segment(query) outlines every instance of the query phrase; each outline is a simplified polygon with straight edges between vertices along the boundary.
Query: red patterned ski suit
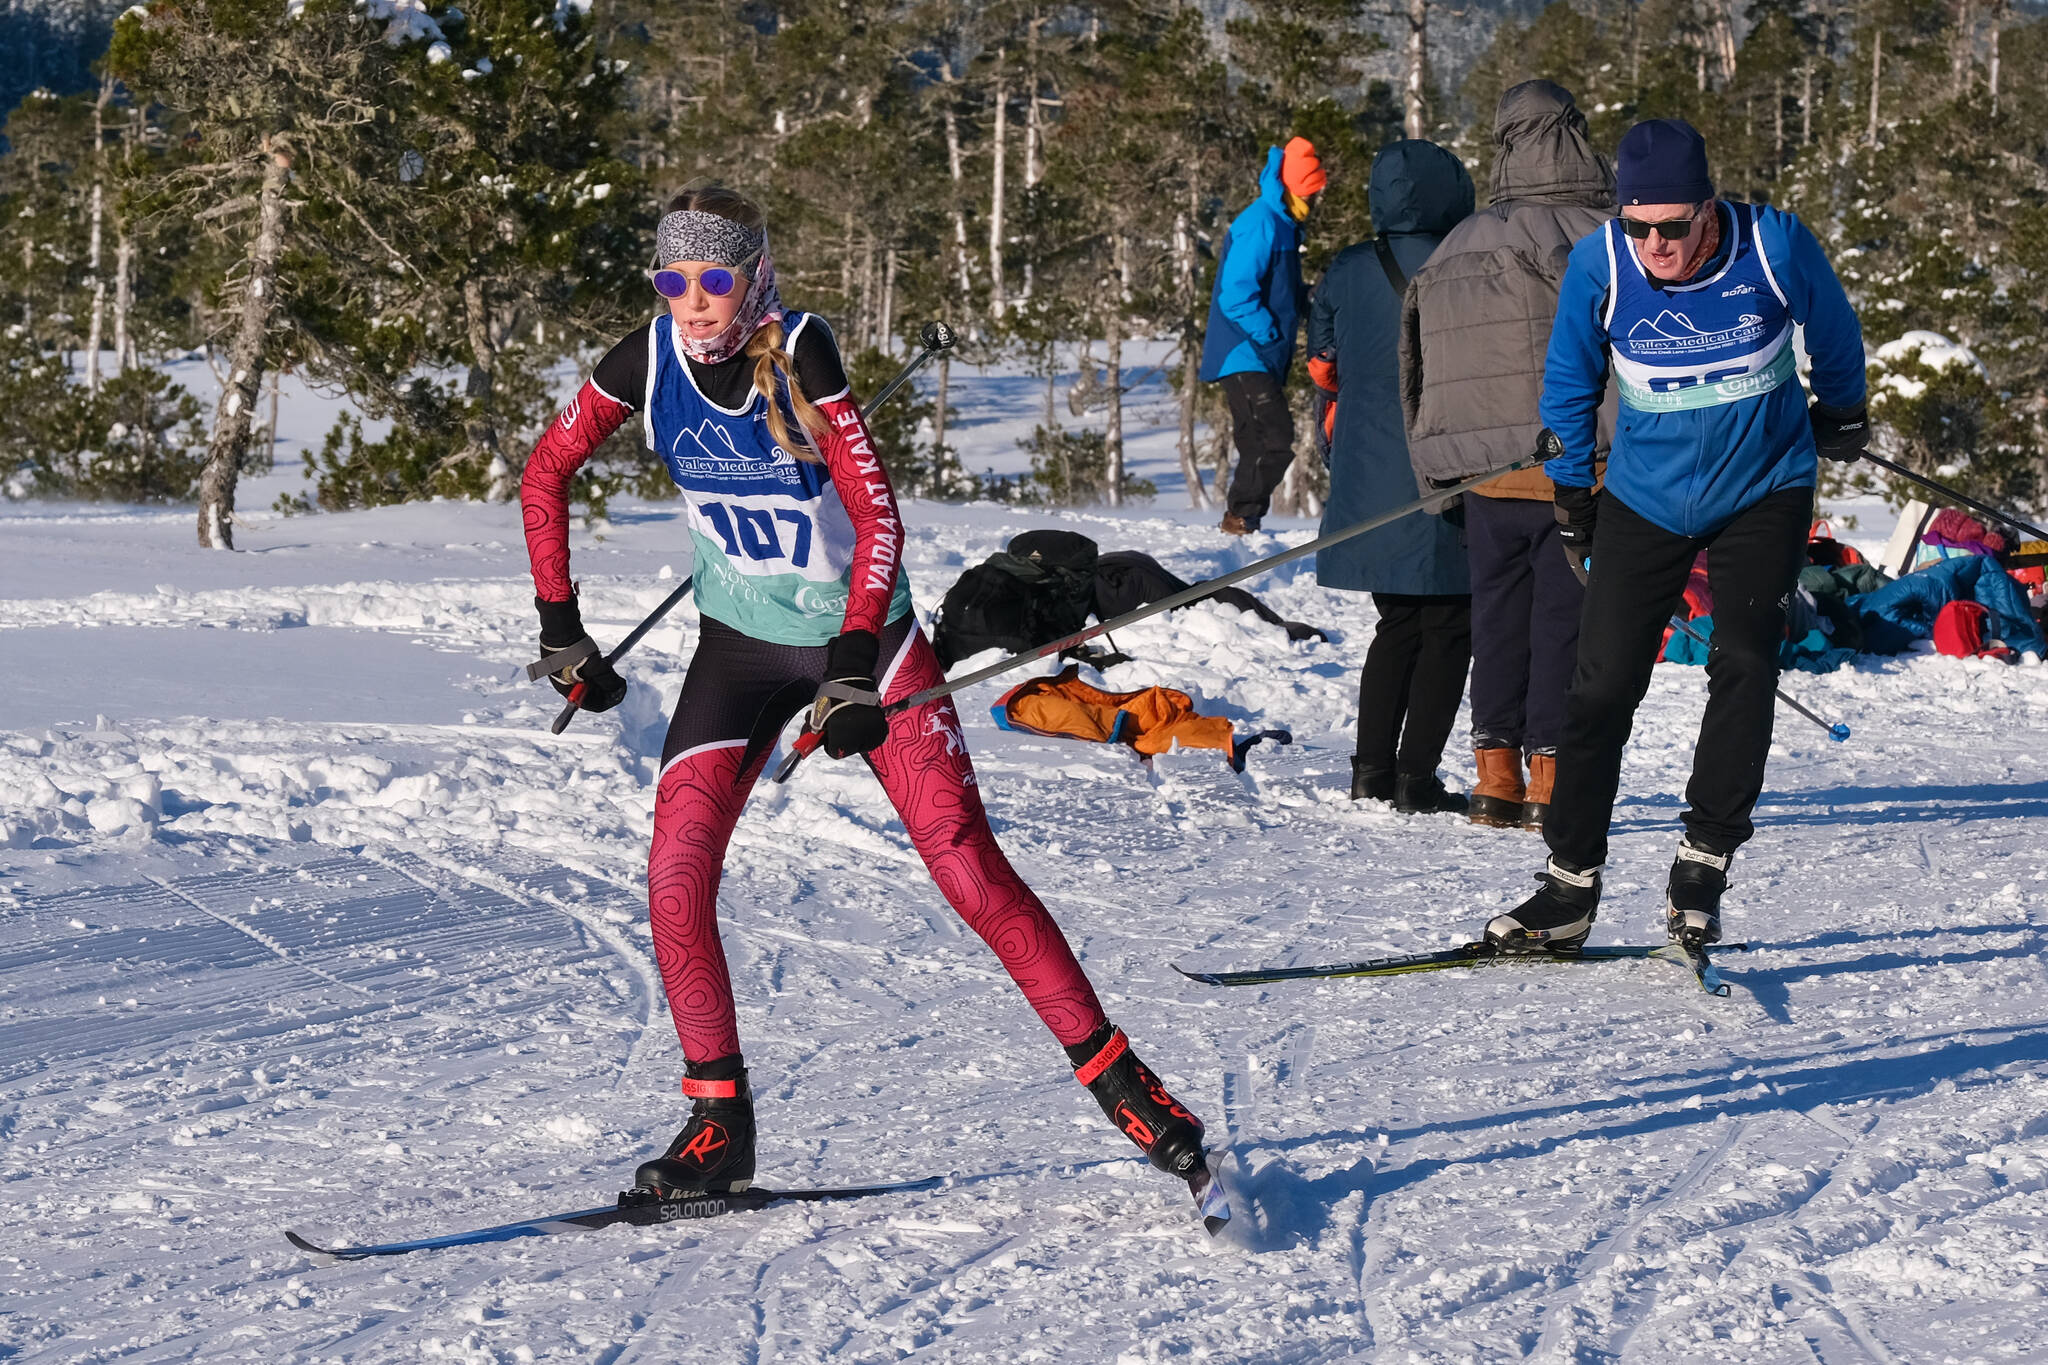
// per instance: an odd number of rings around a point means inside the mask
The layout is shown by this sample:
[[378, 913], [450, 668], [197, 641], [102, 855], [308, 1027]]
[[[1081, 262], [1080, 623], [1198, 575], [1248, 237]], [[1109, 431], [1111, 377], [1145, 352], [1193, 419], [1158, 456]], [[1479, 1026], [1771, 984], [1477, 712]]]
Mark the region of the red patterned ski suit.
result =
[[[674, 717], [658, 785], [648, 876], [650, 913], [657, 957], [685, 1057], [700, 1064], [740, 1053], [731, 985], [716, 920], [716, 897], [728, 841], [774, 736], [822, 678], [825, 650], [758, 642], [707, 616], [702, 639]], [[888, 740], [867, 758], [942, 894], [998, 957], [1050, 1031], [1064, 1045], [1080, 1044], [1106, 1022], [1101, 1005], [1054, 919], [1011, 866], [989, 827], [953, 704], [945, 698], [893, 717]], [[842, 630], [874, 630], [882, 639], [884, 700], [893, 700], [944, 680], [932, 649], [909, 617], [887, 622], [903, 539], [897, 505], [856, 403], [844, 392], [818, 403], [829, 424], [814, 440], [855, 528], [856, 550]], [[598, 445], [632, 415], [632, 405], [588, 382], [539, 441], [521, 482], [525, 529], [538, 594], [557, 602], [569, 597], [568, 494], [573, 475]]]

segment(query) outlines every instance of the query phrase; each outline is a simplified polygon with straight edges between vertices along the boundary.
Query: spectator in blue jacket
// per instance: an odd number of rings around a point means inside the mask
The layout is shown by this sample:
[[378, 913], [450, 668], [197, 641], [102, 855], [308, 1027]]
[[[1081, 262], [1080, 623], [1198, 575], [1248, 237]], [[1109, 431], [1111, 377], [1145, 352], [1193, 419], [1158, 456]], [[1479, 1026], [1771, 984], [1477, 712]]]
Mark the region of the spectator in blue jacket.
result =
[[[1719, 938], [1719, 908], [1734, 851], [1749, 838], [1771, 738], [1785, 606], [1804, 560], [1820, 456], [1851, 463], [1866, 449], [1864, 350], [1859, 322], [1817, 240], [1793, 214], [1716, 197], [1702, 136], [1682, 120], [1640, 122], [1622, 138], [1616, 162], [1619, 216], [1578, 242], [1570, 255], [1548, 348], [1540, 413], [1564, 550], [1589, 578], [1551, 808], [1543, 830], [1551, 853], [1535, 896], [1487, 925], [1488, 941], [1515, 950], [1569, 949], [1583, 942], [1595, 916], [1623, 748], [1650, 677], [1659, 639], [1699, 550], [1708, 548], [1716, 627], [1708, 659], [1709, 697], [1700, 728], [1679, 848], [1667, 882], [1667, 927], [1673, 939], [1696, 949]], [[1596, 414], [1611, 367], [1621, 403], [1603, 493], [1592, 489]], [[1794, 327], [1812, 360], [1810, 407], [1795, 368]]]
[[1296, 136], [1283, 148], [1270, 148], [1256, 198], [1232, 223], [1222, 242], [1204, 343], [1200, 380], [1221, 383], [1229, 406], [1238, 461], [1227, 495], [1221, 530], [1240, 536], [1258, 528], [1273, 493], [1294, 457], [1292, 419], [1284, 391], [1305, 293], [1299, 265], [1300, 228], [1328, 181], [1311, 142]]

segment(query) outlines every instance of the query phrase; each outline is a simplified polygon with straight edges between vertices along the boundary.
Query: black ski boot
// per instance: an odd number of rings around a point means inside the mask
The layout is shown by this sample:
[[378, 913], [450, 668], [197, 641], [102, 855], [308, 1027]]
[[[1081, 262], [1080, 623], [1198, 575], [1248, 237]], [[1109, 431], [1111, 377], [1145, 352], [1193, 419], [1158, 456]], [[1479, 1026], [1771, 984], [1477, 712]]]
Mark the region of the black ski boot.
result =
[[1391, 769], [1374, 766], [1358, 756], [1354, 756], [1351, 761], [1352, 765], [1351, 800], [1367, 799], [1391, 802], [1394, 798], [1396, 781], [1394, 773]]
[[1667, 883], [1667, 931], [1671, 940], [1695, 952], [1720, 940], [1719, 910], [1721, 898], [1727, 887], [1727, 874], [1733, 855], [1720, 855], [1693, 843], [1689, 835], [1681, 841]]
[[1090, 1090], [1108, 1118], [1138, 1146], [1157, 1169], [1187, 1180], [1203, 1170], [1203, 1124], [1167, 1091], [1155, 1074], [1138, 1059], [1122, 1029], [1106, 1023], [1085, 1041], [1065, 1048], [1076, 1069], [1076, 1078]]
[[1583, 946], [1596, 916], [1601, 883], [1599, 866], [1580, 868], [1552, 855], [1537, 878], [1542, 888], [1512, 911], [1495, 917], [1485, 927], [1485, 941], [1500, 951], [1571, 954]]
[[1449, 792], [1435, 773], [1419, 775], [1401, 775], [1396, 777], [1393, 799], [1394, 811], [1406, 814], [1426, 814], [1443, 813], [1464, 815], [1469, 812], [1470, 804], [1465, 796]]
[[719, 1193], [745, 1191], [755, 1175], [755, 1125], [751, 1094], [744, 1067], [736, 1057], [688, 1067], [682, 1083], [683, 1093], [694, 1101], [689, 1121], [668, 1146], [663, 1156], [643, 1163], [636, 1172], [635, 1186], [665, 1198], [706, 1192]]

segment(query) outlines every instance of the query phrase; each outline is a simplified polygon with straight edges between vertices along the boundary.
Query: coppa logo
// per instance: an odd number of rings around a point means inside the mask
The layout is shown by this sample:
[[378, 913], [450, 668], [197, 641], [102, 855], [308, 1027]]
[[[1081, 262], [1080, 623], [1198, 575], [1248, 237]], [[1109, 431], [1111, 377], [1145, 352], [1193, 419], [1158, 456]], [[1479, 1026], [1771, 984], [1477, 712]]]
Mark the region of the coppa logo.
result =
[[806, 583], [797, 589], [792, 600], [797, 609], [808, 616], [821, 616], [842, 613], [846, 610], [846, 592], [836, 585], [823, 589]]

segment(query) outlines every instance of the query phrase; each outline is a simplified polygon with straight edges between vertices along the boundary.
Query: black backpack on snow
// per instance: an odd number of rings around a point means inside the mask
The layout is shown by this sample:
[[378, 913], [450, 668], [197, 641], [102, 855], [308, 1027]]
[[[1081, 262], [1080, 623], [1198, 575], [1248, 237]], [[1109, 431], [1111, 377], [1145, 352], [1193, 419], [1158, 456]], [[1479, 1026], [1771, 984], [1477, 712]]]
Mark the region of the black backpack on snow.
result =
[[1039, 530], [1014, 537], [1005, 549], [965, 572], [945, 594], [931, 641], [942, 667], [949, 668], [959, 660], [992, 647], [1015, 654], [1084, 629], [1094, 606], [1094, 582], [1098, 548], [1092, 539], [1066, 530]]

